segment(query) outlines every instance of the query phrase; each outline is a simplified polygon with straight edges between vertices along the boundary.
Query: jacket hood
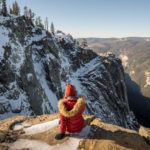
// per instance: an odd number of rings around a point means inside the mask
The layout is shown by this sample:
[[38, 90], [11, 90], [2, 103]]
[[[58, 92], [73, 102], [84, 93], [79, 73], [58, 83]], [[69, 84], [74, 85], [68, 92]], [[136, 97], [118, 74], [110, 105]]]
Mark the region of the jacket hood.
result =
[[76, 115], [82, 110], [83, 106], [85, 103], [84, 99], [82, 98], [78, 98], [77, 101], [72, 110], [68, 111], [64, 103], [64, 100], [63, 99], [59, 100], [58, 104], [58, 108], [60, 113], [61, 114], [66, 117], [68, 117], [66, 118], [72, 117]]

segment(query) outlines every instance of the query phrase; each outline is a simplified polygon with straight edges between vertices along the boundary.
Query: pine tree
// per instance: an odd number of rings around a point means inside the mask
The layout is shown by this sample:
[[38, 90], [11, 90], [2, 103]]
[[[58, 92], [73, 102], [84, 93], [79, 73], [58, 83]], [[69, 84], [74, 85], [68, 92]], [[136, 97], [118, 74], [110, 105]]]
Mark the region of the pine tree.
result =
[[17, 16], [20, 15], [20, 8], [17, 2], [15, 1], [12, 6], [12, 8], [13, 14]]
[[35, 21], [35, 25], [38, 26], [38, 18], [36, 17]]
[[84, 37], [83, 40], [81, 44], [81, 47], [84, 48], [88, 47], [88, 44], [86, 39]]
[[24, 8], [24, 16], [27, 17], [28, 15], [28, 9], [26, 5]]
[[45, 23], [45, 29], [48, 30], [49, 28], [48, 18], [46, 16]]
[[44, 24], [43, 26], [42, 20], [40, 16], [38, 16], [35, 21], [35, 25], [43, 29], [44, 29]]
[[2, 2], [2, 14], [3, 16], [7, 16], [7, 11], [6, 0], [2, 0], [1, 4]]
[[28, 16], [27, 16], [29, 20], [29, 21], [33, 22], [34, 21], [34, 17], [35, 15], [30, 8], [28, 11]]
[[53, 35], [55, 32], [55, 30], [53, 22], [51, 24], [51, 31]]

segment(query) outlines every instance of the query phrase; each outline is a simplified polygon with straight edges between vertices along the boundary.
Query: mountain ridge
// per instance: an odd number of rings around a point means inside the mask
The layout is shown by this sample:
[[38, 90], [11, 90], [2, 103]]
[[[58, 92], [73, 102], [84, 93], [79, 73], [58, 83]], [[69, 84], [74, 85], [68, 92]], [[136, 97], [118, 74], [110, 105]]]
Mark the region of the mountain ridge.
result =
[[66, 35], [63, 33], [57, 33], [53, 34], [39, 27], [35, 26], [30, 22], [24, 16], [16, 17], [11, 16], [7, 17], [0, 17], [0, 23], [1, 21], [0, 30], [3, 41], [1, 51], [1, 58], [0, 67], [2, 67], [2, 71], [0, 73], [0, 104], [0, 118], [3, 119], [17, 114], [28, 115], [51, 113], [57, 112], [58, 108], [57, 107], [58, 99], [62, 97], [64, 92], [66, 83], [70, 82], [75, 86], [78, 93], [78, 95], [84, 95], [86, 100], [86, 114], [93, 114], [108, 122], [120, 125], [126, 127], [136, 129], [139, 127], [133, 112], [129, 108], [123, 68], [120, 60], [113, 55], [109, 55], [108, 57], [103, 57], [90, 50], [81, 48], [75, 39], [70, 35]]

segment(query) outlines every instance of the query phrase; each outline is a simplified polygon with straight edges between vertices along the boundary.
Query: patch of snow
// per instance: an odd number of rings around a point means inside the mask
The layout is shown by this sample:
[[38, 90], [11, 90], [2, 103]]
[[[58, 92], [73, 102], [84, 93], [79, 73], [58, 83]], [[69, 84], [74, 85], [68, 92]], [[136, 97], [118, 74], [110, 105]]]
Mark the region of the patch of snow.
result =
[[74, 76], [78, 76], [86, 74], [90, 71], [94, 70], [96, 66], [99, 66], [100, 64], [100, 62], [97, 62], [100, 60], [99, 57], [95, 57], [97, 58], [92, 59], [90, 62], [86, 63], [84, 67], [81, 67], [76, 71]]
[[56, 58], [53, 54], [49, 53], [46, 55], [46, 59], [48, 62], [51, 58], [53, 61], [55, 59], [56, 61]]
[[32, 140], [24, 139], [20, 139], [18, 140], [12, 144], [7, 145], [9, 146], [9, 150], [16, 150], [23, 149], [38, 150], [51, 150], [51, 146], [44, 142], [37, 140]]
[[19, 98], [18, 100], [10, 100], [10, 105], [12, 110], [20, 110], [21, 108], [22, 102]]
[[[7, 91], [2, 95], [0, 95], [0, 109], [4, 109], [5, 110], [3, 114], [0, 114], [0, 119], [4, 119], [15, 115], [19, 115], [18, 114], [16, 111], [19, 111], [20, 116], [21, 115], [31, 115], [32, 111], [31, 109], [30, 111], [30, 105], [28, 99], [28, 97], [24, 91], [19, 88], [16, 81], [12, 82], [11, 82], [8, 87], [10, 89]], [[11, 99], [9, 98], [11, 95]]]
[[15, 130], [20, 130], [27, 127], [32, 126], [28, 123], [22, 122], [24, 123], [17, 123], [13, 128], [13, 130], [17, 131]]
[[32, 73], [28, 73], [27, 75], [27, 79], [28, 81], [32, 81], [33, 79], [33, 74]]
[[[46, 37], [46, 31], [44, 30], [42, 30], [42, 34], [35, 34], [34, 31], [33, 33], [32, 37], [25, 37], [25, 41], [26, 40], [28, 45], [29, 45], [33, 42], [37, 42], [41, 40], [45, 37]], [[33, 28], [32, 31], [33, 31], [35, 30]]]
[[10, 19], [10, 17], [5, 17], [1, 15], [0, 16], [0, 23], [4, 23], [6, 21]]
[[[52, 145], [48, 145], [47, 143], [37, 140], [20, 139], [13, 143], [8, 145], [10, 148], [10, 150], [23, 149], [28, 148], [32, 150], [42, 150], [40, 149], [49, 150], [63, 150], [61, 149], [68, 150], [76, 150], [79, 144], [80, 140], [87, 138], [90, 132], [91, 128], [90, 126], [85, 126], [80, 133], [75, 133], [71, 134], [71, 135], [68, 140], [61, 144]], [[45, 131], [45, 129], [53, 127], [57, 125], [58, 121], [58, 119], [56, 119], [47, 123], [39, 124], [38, 124], [31, 127], [29, 128], [31, 129], [27, 131], [30, 133], [32, 132], [32, 134], [39, 133], [41, 132], [41, 129]]]
[[28, 128], [24, 128], [25, 134], [29, 135], [34, 134], [41, 133], [50, 129], [53, 128], [53, 127], [58, 125], [59, 123], [59, 119], [57, 119], [47, 122], [39, 124], [34, 125]]
[[69, 34], [65, 35], [67, 34], [61, 33], [56, 33], [55, 36], [55, 38], [58, 42], [64, 40], [66, 44], [67, 43], [73, 43], [73, 39], [71, 35]]

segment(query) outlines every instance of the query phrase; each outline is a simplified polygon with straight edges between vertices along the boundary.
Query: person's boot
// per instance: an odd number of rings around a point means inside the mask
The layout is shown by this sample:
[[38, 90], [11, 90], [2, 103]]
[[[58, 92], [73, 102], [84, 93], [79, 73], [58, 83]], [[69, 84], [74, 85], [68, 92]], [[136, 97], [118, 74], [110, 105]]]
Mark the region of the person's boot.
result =
[[65, 136], [65, 134], [64, 133], [60, 133], [56, 135], [55, 138], [56, 140], [60, 140], [64, 138]]

